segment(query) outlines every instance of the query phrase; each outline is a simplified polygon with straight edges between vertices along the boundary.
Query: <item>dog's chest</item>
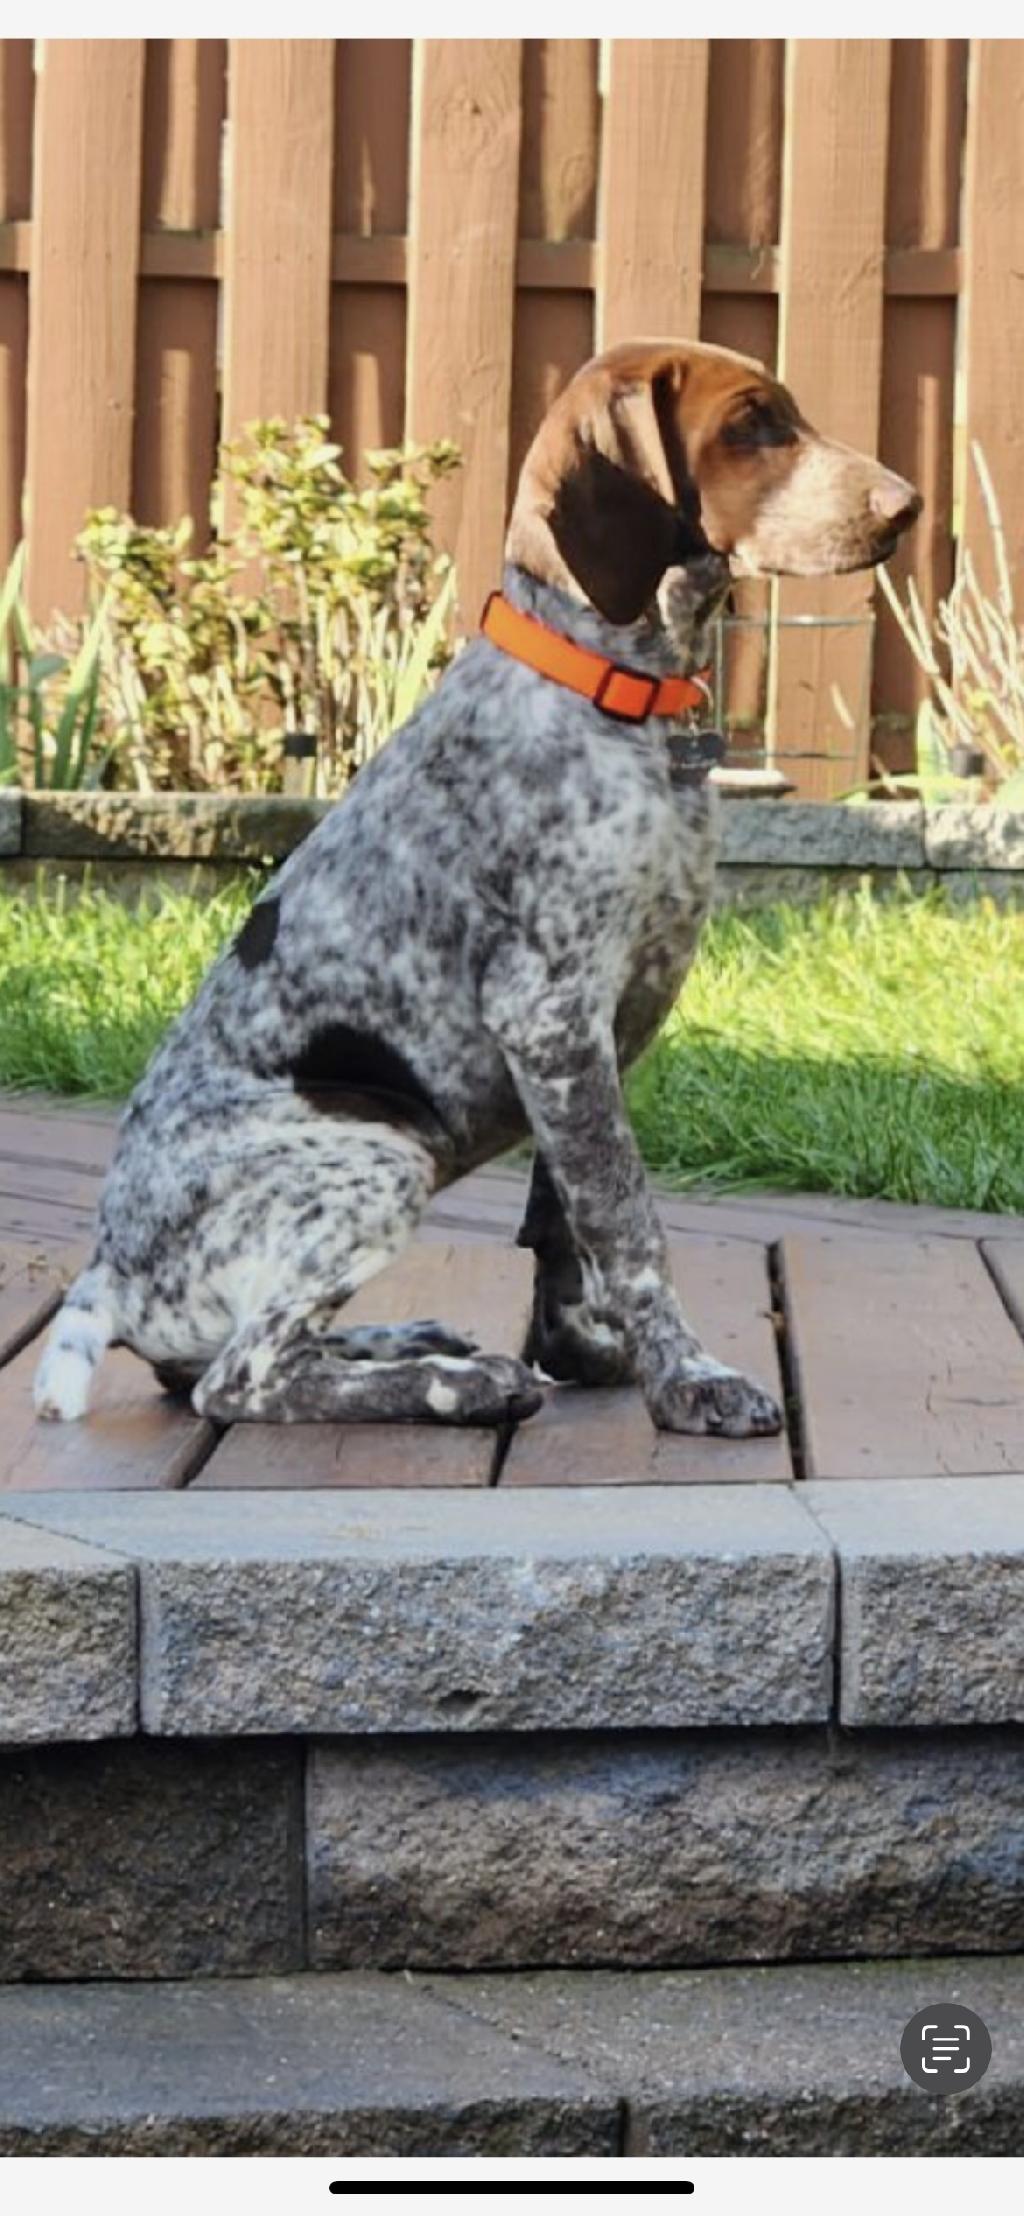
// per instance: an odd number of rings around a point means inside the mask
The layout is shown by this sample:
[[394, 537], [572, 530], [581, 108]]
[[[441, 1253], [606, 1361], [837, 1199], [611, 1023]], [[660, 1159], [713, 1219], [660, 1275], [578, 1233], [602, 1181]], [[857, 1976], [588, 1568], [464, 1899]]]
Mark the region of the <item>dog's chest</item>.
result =
[[617, 992], [616, 1029], [621, 1060], [629, 1063], [646, 1045], [674, 1001], [694, 955], [702, 924], [710, 906], [717, 838], [717, 806], [714, 794], [704, 785], [672, 794], [660, 837], [650, 841], [643, 854], [639, 854], [621, 951], [622, 963]]
[[663, 776], [653, 790], [649, 789], [636, 806], [632, 842], [623, 889], [624, 934], [632, 964], [650, 949], [670, 951], [680, 938], [686, 942], [708, 906], [713, 875], [717, 828], [715, 797], [706, 783], [674, 786]]

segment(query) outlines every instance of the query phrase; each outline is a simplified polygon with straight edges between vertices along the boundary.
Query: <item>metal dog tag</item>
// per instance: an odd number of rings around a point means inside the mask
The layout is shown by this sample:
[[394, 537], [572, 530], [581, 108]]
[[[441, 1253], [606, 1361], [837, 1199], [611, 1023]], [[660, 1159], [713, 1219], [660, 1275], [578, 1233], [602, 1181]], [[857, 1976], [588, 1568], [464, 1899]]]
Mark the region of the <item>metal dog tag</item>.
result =
[[724, 734], [710, 730], [690, 731], [668, 735], [664, 743], [668, 757], [670, 782], [675, 786], [692, 786], [704, 781], [712, 769], [720, 765], [725, 758], [728, 743]]

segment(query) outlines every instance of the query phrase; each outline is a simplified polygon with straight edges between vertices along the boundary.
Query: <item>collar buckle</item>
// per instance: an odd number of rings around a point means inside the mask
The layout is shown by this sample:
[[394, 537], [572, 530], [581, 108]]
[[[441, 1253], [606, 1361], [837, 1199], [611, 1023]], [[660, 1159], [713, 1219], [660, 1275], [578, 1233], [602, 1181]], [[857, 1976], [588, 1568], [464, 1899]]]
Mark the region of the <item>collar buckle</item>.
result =
[[[610, 662], [604, 668], [592, 698], [594, 705], [610, 718], [630, 724], [642, 724], [652, 713], [661, 688], [660, 678]], [[611, 697], [614, 687], [617, 697]]]

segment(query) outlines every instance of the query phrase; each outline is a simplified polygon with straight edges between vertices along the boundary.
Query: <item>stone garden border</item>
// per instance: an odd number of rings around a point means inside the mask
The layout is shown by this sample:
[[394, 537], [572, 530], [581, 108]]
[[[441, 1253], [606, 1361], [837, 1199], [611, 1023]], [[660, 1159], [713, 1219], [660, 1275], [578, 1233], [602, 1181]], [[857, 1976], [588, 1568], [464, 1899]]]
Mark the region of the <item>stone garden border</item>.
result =
[[[939, 882], [968, 898], [984, 892], [1004, 902], [1024, 897], [1024, 812], [955, 804], [929, 808], [911, 800], [858, 807], [738, 796], [727, 788], [717, 895], [720, 905], [751, 904], [782, 898], [801, 900], [867, 877], [882, 891], [904, 879], [917, 889]], [[157, 884], [210, 890], [242, 870], [278, 863], [308, 834], [331, 804], [293, 797], [186, 794], [34, 793], [0, 789], [0, 885], [30, 885], [62, 876], [71, 887], [86, 877], [128, 899]]]

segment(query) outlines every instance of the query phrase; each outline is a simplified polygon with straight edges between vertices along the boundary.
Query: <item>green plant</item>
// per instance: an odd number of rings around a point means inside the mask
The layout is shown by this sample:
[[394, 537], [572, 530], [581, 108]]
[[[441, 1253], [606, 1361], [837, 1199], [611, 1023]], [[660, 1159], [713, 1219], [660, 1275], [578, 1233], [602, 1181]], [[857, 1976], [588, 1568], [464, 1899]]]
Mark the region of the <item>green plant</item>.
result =
[[315, 737], [318, 791], [338, 791], [416, 705], [449, 658], [448, 624], [454, 592], [450, 563], [434, 554], [429, 524], [432, 486], [459, 464], [449, 443], [368, 454], [369, 483], [360, 488], [347, 479], [324, 417], [308, 417], [289, 425], [278, 419], [256, 424], [224, 447], [212, 502], [216, 536], [208, 553], [190, 557], [191, 523], [154, 530], [110, 509], [93, 512], [77, 542], [87, 570], [92, 603], [107, 608], [100, 681], [102, 718], [136, 784], [264, 789], [280, 781], [282, 739], [288, 732]]
[[953, 587], [929, 620], [912, 577], [908, 579], [906, 608], [884, 568], [879, 571], [880, 586], [904, 638], [929, 682], [930, 695], [918, 715], [918, 790], [923, 776], [932, 789], [924, 797], [964, 797], [965, 785], [979, 791], [982, 781], [995, 789], [1001, 805], [1024, 806], [1024, 627], [1017, 616], [1003, 524], [996, 492], [980, 444], [972, 442], [971, 457], [990, 534], [995, 580], [994, 594], [982, 588], [971, 554], [963, 553]]
[[943, 733], [937, 726], [932, 702], [925, 700], [919, 704], [915, 720], [915, 768], [909, 772], [896, 772], [880, 767], [877, 776], [837, 797], [850, 805], [867, 804], [872, 797], [917, 799], [929, 806], [951, 801], [974, 802], [982, 796], [982, 779], [976, 774], [960, 775], [952, 765], [956, 757], [947, 746]]
[[25, 548], [23, 543], [15, 552], [0, 589], [0, 783], [31, 782], [38, 788], [75, 789], [100, 780], [104, 758], [93, 750], [99, 714], [100, 667], [107, 617], [106, 601], [102, 600], [91, 620], [72, 641], [69, 653], [55, 650], [34, 628], [23, 595]]

